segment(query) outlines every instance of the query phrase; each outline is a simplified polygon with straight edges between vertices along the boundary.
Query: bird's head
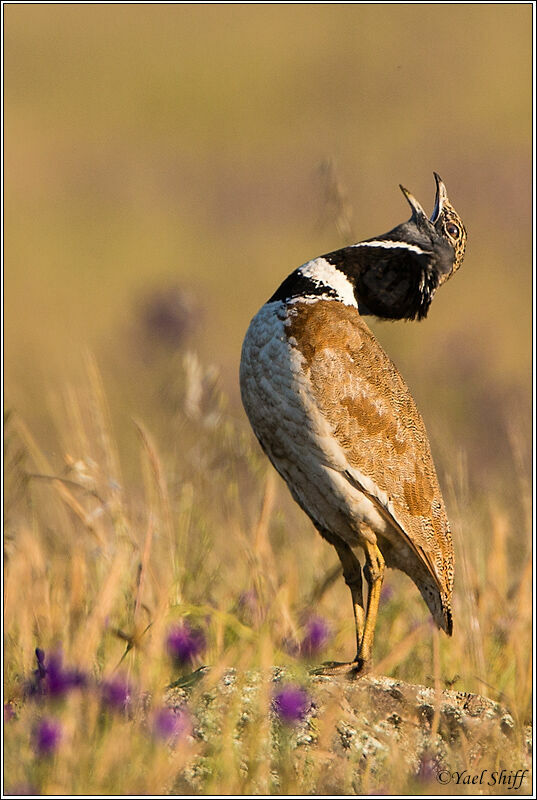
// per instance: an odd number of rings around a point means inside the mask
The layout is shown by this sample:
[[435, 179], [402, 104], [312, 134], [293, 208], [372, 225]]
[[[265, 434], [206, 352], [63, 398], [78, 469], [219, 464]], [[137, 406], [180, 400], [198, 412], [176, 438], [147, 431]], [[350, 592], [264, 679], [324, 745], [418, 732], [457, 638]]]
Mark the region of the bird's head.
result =
[[460, 217], [449, 200], [445, 186], [439, 175], [435, 172], [434, 174], [437, 186], [435, 206], [432, 215], [431, 220], [438, 234], [448, 240], [453, 247], [455, 252], [455, 256], [452, 274], [458, 270], [461, 265], [464, 258], [467, 238], [467, 233], [464, 225]]
[[436, 291], [460, 266], [464, 256], [466, 241], [466, 230], [459, 216], [448, 199], [446, 188], [438, 174], [434, 172], [436, 183], [436, 198], [432, 216], [428, 217], [420, 204], [408, 190], [400, 187], [412, 210], [411, 218], [384, 234], [326, 254], [322, 258], [344, 274], [352, 286], [360, 314], [371, 314], [383, 319], [422, 319], [426, 317]]
[[429, 219], [420, 204], [412, 194], [402, 186], [400, 187], [412, 210], [412, 216], [408, 222], [399, 227], [404, 228], [407, 241], [415, 237], [417, 245], [427, 239], [436, 247], [444, 249], [447, 244], [453, 250], [453, 259], [443, 260], [448, 269], [440, 270], [438, 285], [441, 285], [459, 269], [464, 258], [467, 238], [466, 230], [461, 219], [448, 198], [446, 187], [439, 175], [435, 171], [436, 193], [434, 211]]

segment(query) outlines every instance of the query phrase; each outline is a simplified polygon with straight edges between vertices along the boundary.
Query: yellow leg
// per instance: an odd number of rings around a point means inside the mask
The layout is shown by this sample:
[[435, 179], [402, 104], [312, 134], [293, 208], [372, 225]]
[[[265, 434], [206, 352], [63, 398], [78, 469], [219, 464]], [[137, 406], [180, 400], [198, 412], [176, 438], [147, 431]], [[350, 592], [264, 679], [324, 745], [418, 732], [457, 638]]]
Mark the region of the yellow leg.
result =
[[366, 542], [364, 548], [366, 559], [364, 570], [364, 575], [368, 584], [369, 590], [365, 623], [358, 654], [359, 670], [366, 668], [371, 659], [371, 655], [379, 603], [385, 567], [384, 559], [377, 545]]
[[356, 656], [352, 662], [327, 662], [314, 670], [314, 674], [346, 674], [350, 677], [356, 677], [359, 672], [357, 661], [364, 632], [365, 615], [362, 591], [362, 570], [360, 562], [349, 545], [337, 536], [324, 529], [319, 529], [322, 536], [335, 547], [341, 563], [345, 580], [350, 589], [352, 600], [355, 623], [357, 650]]
[[350, 589], [352, 600], [355, 623], [356, 641], [357, 647], [355, 661], [358, 660], [359, 655], [364, 633], [365, 617], [362, 587], [362, 569], [359, 561], [349, 546], [341, 540], [337, 542], [333, 542], [339, 557], [342, 564], [345, 581]]

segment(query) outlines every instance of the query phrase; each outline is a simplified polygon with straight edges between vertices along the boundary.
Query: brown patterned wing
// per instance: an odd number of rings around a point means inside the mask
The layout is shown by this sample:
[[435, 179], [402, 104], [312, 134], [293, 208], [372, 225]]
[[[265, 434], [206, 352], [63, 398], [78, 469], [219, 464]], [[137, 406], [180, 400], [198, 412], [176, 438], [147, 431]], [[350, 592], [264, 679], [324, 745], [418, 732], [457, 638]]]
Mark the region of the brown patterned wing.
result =
[[297, 310], [288, 333], [296, 339], [305, 360], [317, 406], [330, 424], [334, 435], [345, 454], [348, 466], [346, 477], [370, 498], [400, 537], [400, 555], [396, 543], [392, 553], [393, 565], [405, 570], [405, 549], [410, 548], [433, 579], [442, 594], [451, 595], [453, 575], [453, 553], [449, 527], [424, 425], [406, 384], [369, 329], [354, 309], [340, 304], [336, 317], [331, 301], [323, 301]]

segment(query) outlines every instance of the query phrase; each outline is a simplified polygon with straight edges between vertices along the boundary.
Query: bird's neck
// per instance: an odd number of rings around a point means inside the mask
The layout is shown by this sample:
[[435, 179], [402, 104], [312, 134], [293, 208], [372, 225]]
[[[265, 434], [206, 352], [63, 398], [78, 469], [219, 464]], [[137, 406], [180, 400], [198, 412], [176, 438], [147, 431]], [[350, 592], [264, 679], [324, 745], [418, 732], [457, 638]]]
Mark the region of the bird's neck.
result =
[[275, 302], [279, 301], [287, 303], [301, 302], [314, 302], [318, 300], [331, 300], [340, 302], [346, 305], [358, 308], [353, 284], [348, 273], [326, 256], [321, 256], [303, 264], [286, 278], [268, 302]]

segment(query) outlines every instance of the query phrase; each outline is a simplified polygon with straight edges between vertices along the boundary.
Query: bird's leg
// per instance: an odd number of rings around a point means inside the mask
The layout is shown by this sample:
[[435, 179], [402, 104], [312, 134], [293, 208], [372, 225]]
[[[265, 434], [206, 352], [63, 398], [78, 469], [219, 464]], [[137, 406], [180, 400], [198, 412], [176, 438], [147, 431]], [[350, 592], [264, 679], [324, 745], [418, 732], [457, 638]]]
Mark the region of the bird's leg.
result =
[[353, 662], [349, 663], [333, 662], [325, 663], [322, 667], [315, 670], [316, 673], [327, 674], [334, 674], [342, 672], [358, 674], [357, 665], [364, 632], [365, 617], [362, 588], [362, 570], [360, 562], [349, 545], [338, 537], [332, 537], [323, 532], [323, 536], [329, 540], [336, 549], [343, 568], [343, 575], [351, 593], [355, 623], [357, 654]]
[[364, 569], [364, 575], [368, 584], [369, 591], [363, 635], [361, 639], [357, 661], [359, 670], [366, 669], [370, 661], [377, 615], [385, 567], [384, 559], [377, 545], [366, 541], [363, 545], [366, 557], [366, 563]]
[[343, 542], [338, 542], [335, 547], [343, 567], [343, 573], [345, 581], [351, 593], [355, 623], [356, 641], [357, 648], [355, 662], [358, 661], [361, 645], [364, 633], [365, 616], [363, 599], [362, 584], [362, 570], [360, 562], [349, 546]]

